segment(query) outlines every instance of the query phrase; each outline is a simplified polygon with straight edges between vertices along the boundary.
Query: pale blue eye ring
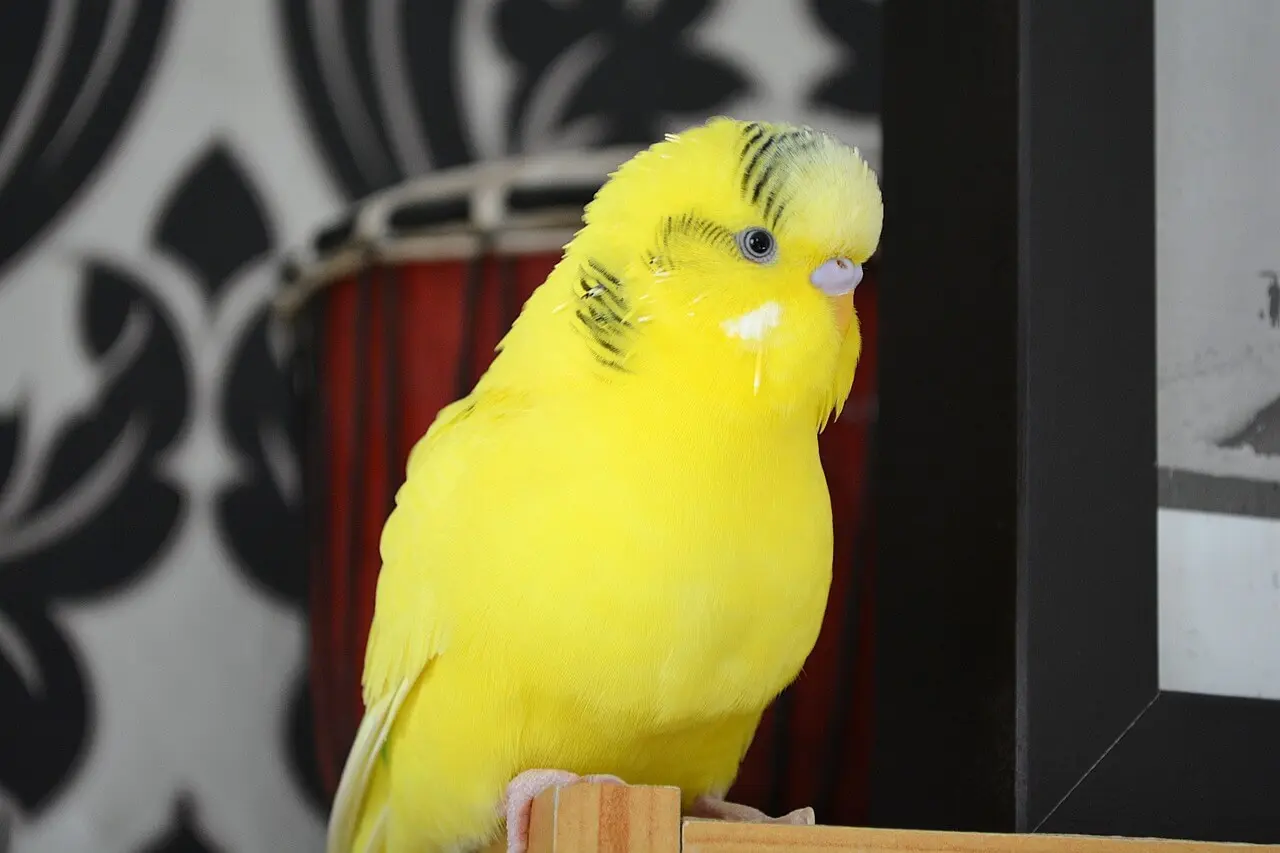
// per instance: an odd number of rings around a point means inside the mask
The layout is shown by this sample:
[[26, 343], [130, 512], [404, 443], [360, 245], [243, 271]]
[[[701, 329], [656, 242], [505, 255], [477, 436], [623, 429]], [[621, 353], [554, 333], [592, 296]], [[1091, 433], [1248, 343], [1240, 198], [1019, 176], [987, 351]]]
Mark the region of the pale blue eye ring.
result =
[[777, 256], [777, 243], [775, 238], [768, 230], [761, 227], [750, 227], [743, 230], [736, 235], [736, 242], [743, 257], [753, 262], [763, 264], [771, 263]]

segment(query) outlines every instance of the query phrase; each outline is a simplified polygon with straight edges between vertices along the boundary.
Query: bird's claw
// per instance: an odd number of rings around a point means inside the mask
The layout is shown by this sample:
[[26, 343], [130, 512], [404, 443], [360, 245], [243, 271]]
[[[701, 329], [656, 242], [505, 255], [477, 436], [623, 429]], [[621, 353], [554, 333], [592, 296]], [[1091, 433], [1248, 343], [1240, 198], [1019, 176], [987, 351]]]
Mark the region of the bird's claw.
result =
[[814, 810], [810, 807], [798, 809], [776, 818], [770, 817], [763, 812], [750, 806], [729, 802], [721, 798], [702, 795], [695, 800], [688, 812], [688, 816], [736, 822], [784, 824], [789, 825], [815, 825], [816, 821]]
[[529, 824], [533, 801], [540, 794], [549, 788], [563, 787], [580, 782], [614, 784], [626, 784], [623, 780], [615, 776], [601, 774], [581, 776], [568, 771], [540, 769], [527, 771], [520, 774], [508, 784], [503, 803], [506, 821], [508, 853], [527, 853]]
[[[507, 832], [507, 853], [526, 853], [532, 804], [538, 795], [549, 788], [563, 787], [581, 782], [625, 785], [625, 781], [615, 776], [602, 774], [582, 776], [568, 771], [540, 769], [522, 772], [508, 784], [503, 802]], [[688, 811], [688, 816], [736, 822], [781, 824], [788, 825], [814, 825], [816, 821], [812, 807], [805, 807], [774, 818], [753, 807], [727, 801], [721, 798], [704, 795], [697, 798]]]

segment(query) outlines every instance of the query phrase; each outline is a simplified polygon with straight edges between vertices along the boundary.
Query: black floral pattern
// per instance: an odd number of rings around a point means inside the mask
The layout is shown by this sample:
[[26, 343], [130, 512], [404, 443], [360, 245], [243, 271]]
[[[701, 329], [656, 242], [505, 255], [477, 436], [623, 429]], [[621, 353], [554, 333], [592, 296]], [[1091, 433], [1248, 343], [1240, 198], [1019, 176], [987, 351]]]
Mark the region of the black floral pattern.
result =
[[299, 679], [293, 691], [288, 722], [288, 752], [291, 770], [312, 808], [321, 816], [327, 815], [331, 802], [329, 795], [324, 786], [316, 749], [313, 708], [308, 678]]
[[286, 418], [289, 389], [285, 374], [268, 341], [272, 325], [269, 313], [264, 309], [248, 326], [232, 359], [223, 387], [220, 409], [224, 430], [241, 459], [244, 476], [219, 497], [218, 520], [241, 567], [270, 594], [291, 604], [300, 605], [305, 597], [306, 582], [302, 540], [298, 464]]
[[0, 490], [9, 479], [17, 462], [20, 416], [16, 413], [10, 416], [0, 415]]
[[204, 833], [197, 821], [196, 806], [192, 797], [186, 794], [180, 794], [175, 801], [169, 826], [165, 827], [157, 837], [142, 846], [137, 853], [222, 853], [223, 848], [216, 846]]
[[839, 69], [816, 86], [811, 98], [815, 103], [857, 115], [879, 116], [882, 92], [883, 43], [882, 34], [883, 0], [812, 0], [812, 6], [819, 21], [846, 49], [846, 55]]
[[[91, 733], [92, 696], [80, 658], [51, 615], [54, 604], [119, 591], [153, 565], [183, 515], [184, 498], [164, 477], [160, 460], [187, 418], [189, 383], [186, 361], [170, 319], [149, 288], [129, 272], [105, 261], [90, 261], [84, 269], [78, 338], [99, 371], [103, 390], [87, 409], [58, 424], [47, 456], [33, 453], [39, 438], [28, 433], [30, 400], [0, 428], [0, 458], [6, 459], [0, 481], [0, 625], [7, 643], [0, 643], [0, 703], [6, 720], [0, 740], [0, 784], [28, 814], [40, 811], [69, 780]], [[42, 392], [37, 384], [27, 389], [28, 396]]]
[[501, 44], [522, 72], [506, 115], [512, 150], [522, 150], [534, 104], [547, 97], [546, 88], [565, 85], [554, 71], [575, 60], [580, 64], [568, 92], [551, 92], [560, 103], [552, 124], [555, 130], [585, 118], [600, 124], [597, 145], [646, 144], [661, 136], [663, 116], [672, 113], [711, 113], [723, 102], [748, 91], [746, 76], [719, 59], [693, 52], [686, 35], [711, 10], [711, 0], [660, 0], [644, 10], [635, 9], [625, 0], [596, 0], [571, 4], [540, 0], [502, 0], [497, 18], [497, 31]]
[[462, 0], [318, 0], [280, 0], [287, 49], [294, 81], [328, 165], [349, 199], [356, 199], [430, 169], [452, 166], [472, 161], [474, 148], [461, 119], [455, 33]]
[[66, 3], [0, 3], [0, 86], [0, 148], [13, 154], [0, 160], [0, 205], [5, 221], [0, 230], [0, 272], [21, 249], [49, 226], [85, 188], [110, 153], [135, 110], [170, 22], [170, 0], [138, 4], [113, 0], [82, 0]]
[[254, 261], [264, 258], [272, 249], [275, 239], [267, 220], [263, 203], [248, 177], [225, 142], [216, 141], [179, 181], [178, 187], [162, 207], [153, 238], [154, 243], [182, 262], [204, 287], [211, 303], [215, 301], [222, 290], [238, 273]]
[[[220, 409], [224, 431], [239, 456], [244, 476], [221, 495], [218, 502], [218, 523], [240, 567], [264, 592], [290, 606], [302, 609], [306, 596], [307, 582], [297, 453], [288, 418], [289, 385], [279, 349], [271, 346], [273, 321], [264, 308], [248, 326], [232, 358], [223, 388]], [[287, 712], [287, 749], [293, 776], [317, 813], [329, 808], [316, 758], [310, 694], [305, 670], [292, 689]]]
[[[297, 453], [289, 426], [289, 385], [280, 347], [273, 346], [273, 333], [283, 333], [264, 304], [244, 324], [233, 345], [219, 390], [218, 415], [223, 433], [236, 455], [237, 478], [217, 496], [216, 515], [220, 532], [243, 574], [266, 595], [300, 611], [304, 605], [307, 587]], [[230, 281], [272, 252], [275, 244], [274, 229], [252, 181], [229, 146], [218, 143], [191, 167], [168, 203], [156, 229], [156, 242], [185, 264], [215, 302]], [[327, 808], [315, 756], [305, 667], [290, 691], [286, 707], [280, 707], [282, 736], [295, 780], [318, 812]]]

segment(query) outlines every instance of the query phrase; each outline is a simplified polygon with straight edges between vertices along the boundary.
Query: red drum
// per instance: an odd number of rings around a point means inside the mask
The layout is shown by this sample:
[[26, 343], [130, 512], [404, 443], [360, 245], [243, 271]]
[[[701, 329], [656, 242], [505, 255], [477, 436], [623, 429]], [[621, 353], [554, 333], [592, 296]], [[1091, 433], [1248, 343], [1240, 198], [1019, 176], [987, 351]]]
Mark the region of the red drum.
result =
[[[491, 361], [495, 346], [526, 300], [559, 260], [563, 246], [580, 226], [582, 209], [611, 170], [633, 153], [631, 148], [495, 162], [440, 172], [368, 198], [286, 261], [277, 307], [292, 331], [298, 438], [303, 461], [310, 617], [310, 674], [317, 760], [331, 796], [362, 713], [361, 670], [375, 596], [380, 532], [403, 478], [408, 452], [444, 406], [467, 393]], [[876, 276], [872, 265], [856, 296], [867, 349], [846, 413], [824, 436], [822, 447], [832, 491], [837, 528], [836, 570], [826, 625], [804, 675], [765, 719], [734, 793], [740, 799], [774, 811], [813, 803], [824, 821], [854, 821], [860, 814], [866, 768], [869, 695], [869, 603], [865, 587], [872, 566], [863, 490], [868, 425], [874, 415]]]

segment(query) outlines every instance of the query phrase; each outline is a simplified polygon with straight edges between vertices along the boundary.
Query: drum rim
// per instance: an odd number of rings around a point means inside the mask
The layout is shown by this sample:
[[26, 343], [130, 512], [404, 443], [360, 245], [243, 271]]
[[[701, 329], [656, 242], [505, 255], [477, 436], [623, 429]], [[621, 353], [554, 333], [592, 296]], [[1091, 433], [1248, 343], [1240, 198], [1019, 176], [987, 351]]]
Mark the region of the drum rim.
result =
[[[341, 278], [369, 265], [401, 260], [467, 260], [492, 251], [515, 256], [562, 249], [581, 226], [582, 206], [554, 206], [531, 212], [514, 212], [508, 208], [508, 194], [513, 188], [553, 189], [578, 180], [602, 184], [616, 169], [641, 150], [642, 146], [614, 146], [605, 148], [575, 149], [481, 161], [441, 170], [388, 187], [349, 205], [345, 213], [313, 229], [309, 242], [286, 253], [279, 269], [279, 286], [273, 302], [276, 313], [286, 319], [298, 312], [317, 294]], [[429, 227], [414, 235], [394, 235], [388, 220], [392, 213], [410, 203], [465, 197], [468, 219]], [[315, 247], [315, 239], [329, 229], [341, 227], [350, 219], [349, 232], [334, 246], [322, 252]]]

